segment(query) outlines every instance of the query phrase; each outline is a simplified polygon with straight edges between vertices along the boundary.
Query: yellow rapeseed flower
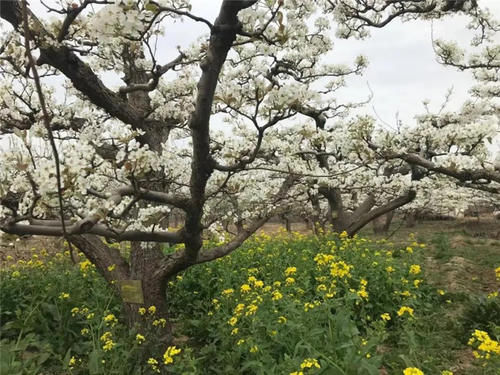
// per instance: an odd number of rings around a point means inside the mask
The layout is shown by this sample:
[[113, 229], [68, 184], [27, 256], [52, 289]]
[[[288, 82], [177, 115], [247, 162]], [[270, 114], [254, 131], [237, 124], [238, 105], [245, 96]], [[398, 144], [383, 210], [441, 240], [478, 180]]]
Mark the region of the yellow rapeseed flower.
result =
[[138, 344], [141, 344], [146, 341], [145, 335], [144, 337], [143, 335], [138, 333], [136, 336], [136, 340]]
[[280, 316], [278, 319], [278, 323], [283, 324], [285, 324], [287, 322], [287, 318], [283, 316]]
[[302, 362], [301, 366], [300, 364], [301, 369], [308, 369], [313, 367], [320, 368], [322, 368], [321, 367], [316, 359], [312, 358], [307, 358]]
[[138, 310], [138, 313], [141, 315], [145, 315], [146, 313], [146, 309], [144, 307], [140, 307]]
[[286, 267], [285, 274], [286, 276], [290, 276], [295, 274], [297, 272], [297, 268], [295, 267], [288, 267], [287, 269]]
[[390, 314], [386, 313], [384, 313], [380, 315], [382, 320], [387, 321], [391, 320]]
[[[92, 265], [92, 263], [88, 260], [86, 260], [79, 263], [80, 271], [85, 274], [89, 270]], [[69, 251], [68, 254], [69, 256]]]
[[357, 290], [357, 295], [363, 298], [367, 299], [368, 297], [368, 292], [363, 288], [358, 291]]
[[245, 306], [246, 305], [241, 303], [237, 305], [234, 310], [234, 314], [236, 315], [240, 315], [243, 311], [245, 307]]
[[153, 371], [157, 372], [155, 373], [160, 373], [160, 370], [158, 366], [158, 361], [154, 358], [149, 358], [147, 362], [151, 367]]
[[350, 271], [353, 267], [347, 264], [343, 261], [339, 261], [339, 262], [332, 263], [330, 270], [330, 273], [332, 276], [341, 278], [350, 276]]
[[166, 320], [163, 318], [158, 319], [154, 320], [152, 324], [154, 325], [152, 326], [160, 326], [165, 327], [166, 325]]
[[326, 285], [322, 284], [319, 284], [316, 289], [318, 291], [326, 291], [327, 289]]
[[250, 291], [251, 289], [250, 285], [246, 284], [243, 284], [240, 289], [242, 293], [245, 293]]
[[114, 314], [109, 314], [105, 316], [103, 320], [110, 325], [113, 326], [117, 323], [117, 319]]
[[251, 304], [247, 306], [247, 310], [245, 314], [245, 316], [247, 316], [254, 315], [258, 309], [258, 306], [254, 304]]
[[496, 290], [495, 292], [493, 292], [489, 294], [488, 294], [487, 298], [490, 299], [496, 298], [499, 294]]
[[306, 312], [310, 310], [315, 308], [316, 306], [315, 304], [308, 302], [307, 301], [304, 305], [304, 311]]
[[152, 315], [154, 315], [155, 314], [157, 309], [156, 308], [154, 305], [150, 306], [148, 309], [148, 313]]
[[500, 355], [500, 343], [490, 338], [487, 332], [479, 330], [475, 330], [472, 337], [469, 341], [469, 345], [471, 345], [477, 340], [479, 344], [477, 347], [478, 350], [484, 353], [487, 360], [491, 355], [491, 354]]
[[258, 288], [262, 288], [264, 286], [264, 282], [260, 280], [256, 280], [258, 281], [255, 281], [254, 286]]
[[274, 291], [272, 294], [272, 300], [279, 300], [283, 298], [283, 295], [278, 291]]
[[403, 371], [403, 375], [424, 375], [424, 374], [420, 369], [413, 367], [409, 368], [407, 368]]
[[316, 262], [318, 266], [323, 266], [327, 265], [332, 261], [334, 260], [334, 256], [330, 254], [326, 254], [320, 253], [314, 257], [314, 261]]
[[166, 365], [173, 363], [173, 357], [177, 355], [181, 352], [181, 349], [176, 348], [176, 346], [169, 346], [163, 356], [165, 366]]
[[401, 316], [407, 313], [411, 316], [413, 317], [414, 312], [413, 308], [407, 306], [403, 306], [397, 311], [398, 316]]
[[61, 300], [65, 299], [69, 299], [70, 295], [71, 294], [67, 293], [64, 292], [60, 294], [58, 298]]
[[103, 342], [108, 340], [111, 339], [112, 335], [112, 333], [108, 331], [104, 333], [100, 338], [101, 342], [102, 340]]
[[111, 340], [107, 340], [103, 346], [104, 347], [102, 347], [104, 351], [109, 351], [113, 349], [113, 348], [116, 344], [110, 339]]
[[416, 275], [420, 273], [421, 272], [421, 268], [420, 265], [418, 265], [414, 264], [410, 266], [410, 268], [409, 272], [412, 274]]

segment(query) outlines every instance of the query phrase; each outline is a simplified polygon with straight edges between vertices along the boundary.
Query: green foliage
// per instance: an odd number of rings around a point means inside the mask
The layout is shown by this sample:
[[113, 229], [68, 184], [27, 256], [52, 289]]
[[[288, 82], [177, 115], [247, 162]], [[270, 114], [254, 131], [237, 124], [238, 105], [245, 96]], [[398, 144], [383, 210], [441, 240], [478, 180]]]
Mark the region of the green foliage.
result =
[[[0, 290], [2, 327], [1, 334], [0, 373], [17, 374], [51, 373], [84, 375], [173, 373], [178, 374], [303, 374], [379, 375], [381, 367], [396, 375], [409, 367], [418, 367], [427, 374], [437, 374], [453, 365], [453, 349], [465, 348], [473, 330], [483, 329], [495, 337], [498, 320], [498, 296], [472, 302], [461, 323], [449, 325], [445, 316], [453, 307], [450, 295], [428, 285], [422, 260], [428, 256], [426, 247], [410, 238], [410, 244], [397, 248], [383, 240], [375, 242], [366, 239], [328, 233], [320, 236], [293, 235], [255, 236], [232, 255], [207, 264], [194, 267], [169, 282], [167, 296], [176, 333], [175, 347], [166, 347], [155, 334], [165, 322], [155, 317], [155, 307], [142, 308], [143, 324], [130, 330], [123, 322], [119, 301], [87, 260], [73, 267], [66, 255], [52, 257], [42, 250], [26, 263], [22, 261], [1, 273], [2, 285]], [[485, 364], [479, 371], [489, 371], [494, 361], [481, 357]]]
[[445, 261], [450, 259], [453, 255], [451, 251], [451, 246], [449, 238], [447, 234], [443, 233], [438, 233], [440, 234], [435, 235], [432, 240], [432, 243], [436, 252], [436, 258], [438, 259], [445, 260]]
[[489, 296], [471, 296], [464, 313], [462, 323], [463, 321], [463, 332], [470, 335], [473, 330], [477, 329], [489, 332], [490, 334], [494, 334], [495, 327], [500, 327], [500, 299], [497, 292], [495, 296], [495, 292]]

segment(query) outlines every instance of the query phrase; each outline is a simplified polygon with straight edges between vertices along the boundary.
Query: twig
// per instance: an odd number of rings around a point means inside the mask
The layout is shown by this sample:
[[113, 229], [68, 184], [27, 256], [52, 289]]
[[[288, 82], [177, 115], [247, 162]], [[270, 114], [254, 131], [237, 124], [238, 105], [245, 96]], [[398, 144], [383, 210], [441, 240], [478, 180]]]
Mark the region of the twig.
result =
[[41, 86], [40, 80], [34, 59], [31, 53], [30, 46], [30, 35], [26, 0], [22, 0], [22, 5], [24, 33], [26, 55], [28, 59], [28, 63], [27, 72], [31, 68], [36, 89], [38, 95], [43, 116], [43, 122], [48, 134], [49, 141], [51, 146], [55, 164], [59, 207], [63, 236], [68, 244], [73, 263], [76, 264], [76, 260], [74, 252], [66, 231], [66, 225], [64, 219], [64, 210], [62, 194], [62, 189], [60, 167], [60, 161], [59, 156], [50, 124], [50, 120]]

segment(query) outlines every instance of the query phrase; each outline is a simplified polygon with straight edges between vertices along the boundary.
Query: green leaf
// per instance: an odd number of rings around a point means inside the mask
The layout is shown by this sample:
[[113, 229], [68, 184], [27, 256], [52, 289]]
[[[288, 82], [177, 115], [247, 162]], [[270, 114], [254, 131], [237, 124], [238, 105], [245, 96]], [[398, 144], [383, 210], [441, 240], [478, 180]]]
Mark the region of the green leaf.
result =
[[100, 366], [100, 356], [98, 350], [94, 350], [90, 353], [88, 363], [88, 367], [90, 375], [95, 375], [99, 374]]

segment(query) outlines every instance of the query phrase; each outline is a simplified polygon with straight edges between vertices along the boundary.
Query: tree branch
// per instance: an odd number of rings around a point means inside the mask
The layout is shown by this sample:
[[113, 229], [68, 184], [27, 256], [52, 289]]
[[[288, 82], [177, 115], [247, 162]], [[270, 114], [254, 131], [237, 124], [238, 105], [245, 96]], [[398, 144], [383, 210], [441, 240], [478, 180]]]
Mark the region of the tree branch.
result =
[[410, 190], [405, 194], [375, 209], [369, 211], [359, 217], [353, 217], [353, 223], [346, 228], [347, 233], [351, 236], [355, 234], [362, 228], [369, 223], [375, 219], [383, 215], [407, 204], [414, 200], [416, 196], [416, 192], [414, 190]]
[[[120, 231], [112, 229], [100, 224], [96, 224], [89, 228], [85, 223], [78, 222], [66, 228], [69, 236], [88, 234], [92, 234], [106, 238], [117, 242], [128, 241], [135, 241], [169, 243], [182, 243], [185, 239], [183, 229], [175, 232], [159, 232], [134, 230], [126, 231]], [[54, 225], [53, 221], [46, 225], [42, 225], [43, 221], [38, 221], [38, 225], [23, 224], [10, 222], [6, 223], [0, 223], [0, 229], [7, 233], [21, 236], [24, 235], [38, 235], [62, 237], [64, 233], [61, 226]]]

